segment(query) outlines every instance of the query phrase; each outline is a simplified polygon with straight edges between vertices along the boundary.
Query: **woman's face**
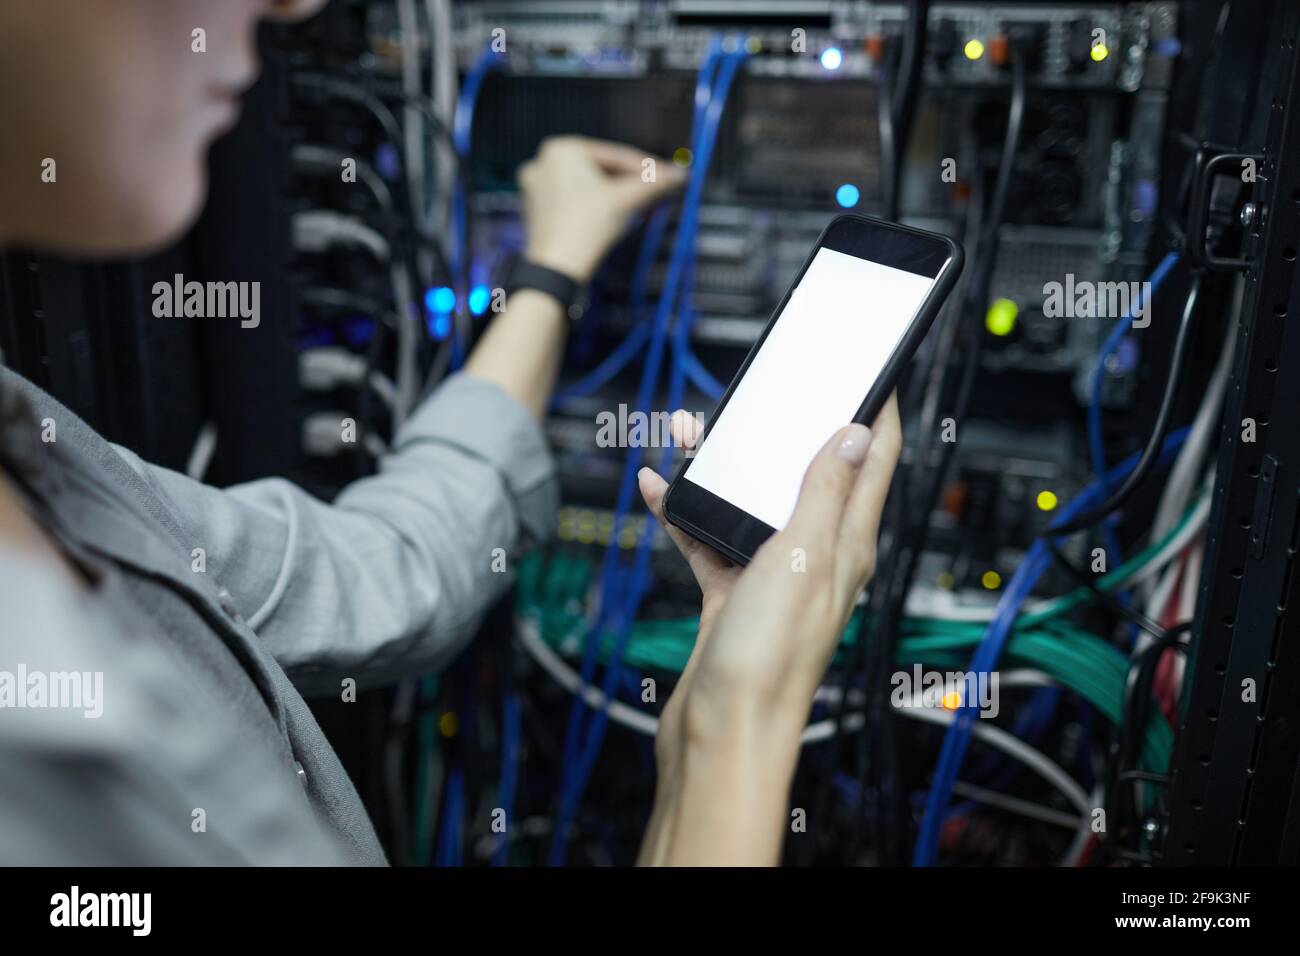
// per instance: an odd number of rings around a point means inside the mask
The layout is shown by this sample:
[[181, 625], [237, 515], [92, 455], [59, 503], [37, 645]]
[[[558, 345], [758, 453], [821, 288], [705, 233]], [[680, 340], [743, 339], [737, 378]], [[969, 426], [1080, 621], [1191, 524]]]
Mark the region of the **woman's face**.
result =
[[259, 68], [255, 42], [256, 22], [265, 17], [298, 18], [318, 11], [326, 0], [0, 0], [0, 240], [82, 254], [124, 255], [149, 250], [175, 238], [199, 213], [206, 189], [205, 158], [210, 143], [237, 120], [240, 94], [255, 80]]

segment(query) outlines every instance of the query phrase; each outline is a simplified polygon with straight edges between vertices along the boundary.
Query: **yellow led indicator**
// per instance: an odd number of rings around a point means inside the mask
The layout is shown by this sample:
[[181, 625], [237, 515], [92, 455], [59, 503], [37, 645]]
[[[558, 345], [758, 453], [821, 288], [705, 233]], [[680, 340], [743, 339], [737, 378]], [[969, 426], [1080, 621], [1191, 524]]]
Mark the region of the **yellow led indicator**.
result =
[[745, 48], [748, 53], [752, 55], [758, 54], [762, 48], [762, 43], [760, 38], [756, 36], [751, 36], [746, 39], [745, 44]]
[[984, 573], [981, 578], [981, 582], [984, 588], [988, 590], [996, 590], [1001, 586], [1002, 580], [1000, 574], [992, 569]]
[[1091, 59], [1095, 62], [1101, 62], [1106, 59], [1109, 53], [1108, 48], [1103, 44], [1099, 43], [1091, 47], [1090, 54]]
[[991, 303], [987, 312], [985, 322], [987, 330], [992, 334], [999, 337], [1007, 336], [1014, 330], [1018, 314], [1018, 306], [1014, 301], [1004, 298], [1000, 298]]
[[978, 60], [983, 56], [985, 48], [983, 42], [977, 39], [970, 39], [965, 44], [963, 50], [965, 57], [969, 60], [974, 61]]
[[457, 715], [454, 712], [448, 711], [442, 714], [438, 723], [439, 730], [442, 736], [449, 738], [454, 737], [458, 731], [459, 723]]
[[956, 691], [950, 691], [943, 696], [942, 701], [942, 706], [948, 710], [957, 710], [961, 705], [961, 695]]
[[676, 165], [683, 168], [689, 167], [693, 160], [693, 153], [689, 148], [683, 147], [679, 147], [673, 154], [673, 160]]
[[1044, 490], [1039, 492], [1036, 498], [1036, 504], [1040, 511], [1049, 512], [1056, 508], [1058, 504], [1058, 498], [1056, 494], [1049, 490]]

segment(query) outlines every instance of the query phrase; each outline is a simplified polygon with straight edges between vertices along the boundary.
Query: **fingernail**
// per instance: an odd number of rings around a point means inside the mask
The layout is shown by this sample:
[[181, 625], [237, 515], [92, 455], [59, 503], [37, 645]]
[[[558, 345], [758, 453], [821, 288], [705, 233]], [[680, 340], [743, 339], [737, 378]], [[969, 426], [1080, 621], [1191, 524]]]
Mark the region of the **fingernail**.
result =
[[841, 430], [839, 434], [836, 454], [855, 468], [861, 466], [865, 460], [870, 444], [872, 436], [870, 429], [866, 426], [858, 423], [854, 423]]
[[642, 481], [648, 473], [652, 472], [651, 468], [647, 466], [642, 466], [639, 470], [637, 474], [638, 482]]

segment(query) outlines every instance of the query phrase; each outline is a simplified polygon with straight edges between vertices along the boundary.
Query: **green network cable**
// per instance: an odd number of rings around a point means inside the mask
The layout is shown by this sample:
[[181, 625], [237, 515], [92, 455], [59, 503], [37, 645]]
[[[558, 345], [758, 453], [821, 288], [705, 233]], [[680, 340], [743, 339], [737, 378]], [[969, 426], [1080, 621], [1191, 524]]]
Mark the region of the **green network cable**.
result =
[[[1110, 723], [1117, 724], [1123, 720], [1124, 692], [1130, 665], [1128, 658], [1107, 642], [1069, 623], [1063, 617], [1092, 597], [1088, 588], [1078, 588], [1018, 617], [1004, 655], [1007, 665], [1036, 668], [1093, 705]], [[520, 567], [517, 604], [519, 612], [535, 622], [544, 641], [561, 653], [576, 653], [587, 631], [587, 592], [594, 570], [591, 562], [561, 552], [546, 560], [539, 554], [530, 555]], [[987, 623], [981, 620], [959, 621], [916, 616], [903, 619], [896, 658], [898, 663], [960, 669], [983, 634]], [[638, 621], [633, 628], [623, 657], [628, 666], [679, 674], [688, 660], [698, 628], [698, 618]], [[1099, 580], [1098, 587], [1109, 592], [1121, 586], [1158, 556], [1193, 520], [1199, 502], [1191, 506], [1169, 533]], [[1172, 731], [1164, 721], [1152, 720], [1147, 728], [1142, 761], [1147, 769], [1164, 772], [1172, 745]], [[606, 661], [613, 644], [613, 633], [600, 635], [599, 658]], [[842, 637], [841, 654], [852, 639], [856, 619]]]

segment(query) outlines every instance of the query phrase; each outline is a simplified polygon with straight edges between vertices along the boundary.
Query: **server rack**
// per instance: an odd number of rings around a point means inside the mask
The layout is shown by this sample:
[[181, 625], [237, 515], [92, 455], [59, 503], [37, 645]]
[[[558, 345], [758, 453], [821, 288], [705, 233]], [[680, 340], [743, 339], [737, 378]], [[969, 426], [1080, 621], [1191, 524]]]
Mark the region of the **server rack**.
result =
[[1296, 864], [1300, 859], [1300, 579], [1296, 561], [1300, 538], [1300, 336], [1294, 326], [1300, 311], [1300, 288], [1295, 281], [1300, 232], [1300, 9], [1288, 2], [1236, 7], [1223, 33], [1231, 43], [1270, 17], [1257, 68], [1247, 67], [1255, 42], [1242, 44], [1232, 82], [1238, 86], [1257, 76], [1254, 116], [1236, 148], [1202, 144], [1195, 187], [1205, 208], [1218, 174], [1255, 169], [1254, 185], [1236, 211], [1247, 232], [1241, 256], [1215, 257], [1204, 248], [1205, 218], [1190, 217], [1189, 250], [1211, 270], [1244, 272], [1246, 289], [1223, 421], [1208, 538], [1170, 780], [1161, 862], [1179, 865]]

